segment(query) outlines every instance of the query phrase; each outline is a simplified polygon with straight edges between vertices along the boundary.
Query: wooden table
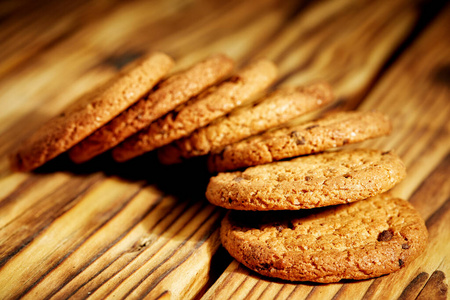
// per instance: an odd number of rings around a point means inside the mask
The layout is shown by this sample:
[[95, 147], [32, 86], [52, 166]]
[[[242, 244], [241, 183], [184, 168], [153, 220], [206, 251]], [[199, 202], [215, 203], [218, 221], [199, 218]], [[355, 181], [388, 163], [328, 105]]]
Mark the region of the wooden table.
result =
[[[449, 174], [450, 58], [450, 7], [443, 2], [401, 0], [263, 1], [113, 1], [56, 1], [13, 0], [0, 2], [0, 98], [0, 298], [109, 298], [190, 299], [262, 298], [267, 299], [326, 299], [445, 298], [450, 270], [450, 178]], [[409, 199], [426, 221], [430, 236], [426, 252], [409, 266], [396, 273], [371, 280], [324, 285], [286, 282], [261, 277], [235, 262], [220, 245], [218, 229], [224, 211], [207, 203], [204, 196], [208, 175], [201, 167], [202, 159], [171, 167], [157, 165], [152, 154], [123, 165], [115, 164], [105, 155], [85, 165], [74, 166], [62, 155], [34, 173], [12, 173], [8, 167], [7, 156], [20, 141], [79, 95], [114, 75], [126, 63], [150, 50], [161, 50], [176, 58], [178, 68], [182, 68], [212, 53], [223, 52], [234, 58], [240, 67], [256, 57], [267, 57], [274, 60], [280, 68], [279, 85], [295, 85], [325, 79], [333, 85], [338, 99], [332, 110], [380, 110], [392, 118], [394, 129], [392, 135], [358, 145], [386, 150], [395, 149], [405, 162], [408, 172], [407, 178], [392, 191], [394, 195]]]

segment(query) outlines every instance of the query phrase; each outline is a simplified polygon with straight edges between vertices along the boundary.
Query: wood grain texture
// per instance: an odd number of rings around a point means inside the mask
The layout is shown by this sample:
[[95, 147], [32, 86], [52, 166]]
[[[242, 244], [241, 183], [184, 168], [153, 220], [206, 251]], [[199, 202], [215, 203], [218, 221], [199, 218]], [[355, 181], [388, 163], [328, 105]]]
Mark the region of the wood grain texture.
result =
[[[0, 299], [11, 299], [121, 298], [176, 299], [204, 298], [265, 299], [347, 299], [412, 298], [444, 295], [449, 274], [450, 207], [449, 156], [450, 68], [448, 31], [450, 16], [449, 7], [433, 17], [442, 5], [429, 2], [344, 0], [330, 1], [208, 1], [204, 0], [64, 1], [37, 1], [21, 0], [0, 2], [0, 38], [2, 42], [0, 72]], [[431, 236], [425, 255], [397, 273], [372, 280], [325, 285], [285, 282], [261, 277], [232, 260], [220, 245], [218, 229], [224, 211], [207, 203], [203, 195], [209, 175], [198, 167], [204, 161], [195, 159], [179, 166], [160, 166], [152, 155], [118, 166], [105, 155], [85, 165], [75, 166], [63, 155], [33, 173], [10, 173], [6, 156], [29, 134], [79, 95], [113, 76], [125, 64], [151, 50], [162, 50], [176, 59], [178, 70], [214, 52], [222, 52], [234, 58], [240, 67], [255, 58], [268, 57], [279, 65], [281, 73], [277, 85], [295, 85], [327, 79], [335, 88], [338, 101], [331, 109], [376, 109], [389, 115], [394, 123], [393, 135], [360, 145], [386, 150], [394, 148], [407, 164], [408, 176], [392, 193], [408, 198], [426, 220]], [[419, 20], [433, 19], [431, 24]]]
[[[449, 231], [442, 228], [450, 225], [448, 218], [448, 177], [441, 174], [448, 173], [448, 156], [450, 145], [448, 126], [448, 117], [450, 108], [448, 83], [436, 79], [436, 72], [449, 65], [448, 51], [450, 44], [445, 37], [449, 23], [450, 9], [446, 9], [440, 16], [384, 76], [360, 106], [362, 110], [376, 109], [387, 114], [391, 117], [395, 131], [393, 135], [376, 141], [364, 142], [363, 146], [380, 148], [386, 150], [394, 148], [406, 163], [408, 174], [407, 178], [392, 191], [396, 195], [411, 199], [412, 203], [419, 209], [426, 220], [430, 234], [430, 242], [426, 253], [409, 267], [391, 275], [350, 285], [340, 284], [302, 288], [303, 289], [298, 295], [299, 287], [295, 287], [288, 297], [294, 299], [319, 299], [323, 298], [344, 299], [368, 299], [397, 298], [413, 279], [421, 272], [433, 273], [442, 262], [449, 259], [442, 253], [450, 253], [450, 247], [448, 243]], [[206, 298], [227, 297], [245, 298], [252, 295], [266, 279], [252, 274], [255, 279], [249, 284], [248, 276], [234, 277], [230, 280], [227, 271], [234, 275], [234, 262], [204, 297]], [[224, 281], [230, 286], [240, 286], [236, 290], [221, 288], [220, 283]], [[420, 187], [417, 185], [431, 174]], [[427, 281], [421, 280], [418, 284], [424, 285]], [[277, 293], [271, 293], [270, 297], [274, 297]], [[229, 281], [238, 281], [231, 285]], [[414, 82], [422, 82], [416, 86]], [[433, 45], [432, 51], [428, 45]]]

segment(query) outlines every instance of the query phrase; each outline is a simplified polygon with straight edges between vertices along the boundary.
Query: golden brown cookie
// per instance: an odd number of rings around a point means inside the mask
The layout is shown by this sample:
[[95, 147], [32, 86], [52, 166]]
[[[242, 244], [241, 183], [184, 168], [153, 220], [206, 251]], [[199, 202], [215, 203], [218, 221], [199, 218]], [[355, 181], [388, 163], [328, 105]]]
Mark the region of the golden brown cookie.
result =
[[70, 158], [75, 162], [80, 163], [86, 161], [99, 154], [115, 146], [131, 135], [146, 127], [152, 122], [172, 110], [177, 106], [185, 102], [208, 87], [222, 80], [232, 72], [234, 63], [231, 59], [224, 55], [219, 54], [210, 57], [181, 72], [175, 74], [162, 82], [150, 93], [148, 97], [140, 100], [115, 118], [78, 144], [73, 147], [69, 152]]
[[237, 169], [245, 167], [268, 163], [287, 158], [318, 152], [352, 143], [360, 142], [369, 139], [389, 134], [391, 130], [391, 126], [390, 122], [386, 116], [377, 112], [358, 112], [343, 112], [335, 113], [324, 118], [298, 125], [286, 127], [265, 133], [234, 144], [229, 145], [209, 157], [208, 166], [211, 172], [218, 172]]
[[257, 103], [252, 106], [247, 106], [234, 111], [227, 116], [217, 119], [210, 124], [197, 130], [190, 135], [158, 150], [158, 156], [161, 162], [167, 164], [180, 162], [184, 158], [188, 158], [196, 156], [204, 155], [212, 151], [216, 151], [221, 149], [225, 146], [269, 129], [283, 124], [290, 120], [317, 109], [332, 101], [333, 99], [331, 88], [328, 84], [323, 83], [319, 83], [304, 87], [289, 87], [279, 89], [267, 96]]
[[174, 63], [170, 57], [163, 53], [155, 52], [129, 65], [114, 78], [96, 89], [84, 95], [59, 115], [50, 120], [20, 145], [20, 147], [12, 157], [11, 165], [14, 170], [26, 171], [34, 169], [67, 150], [113, 118], [146, 94], [158, 82], [168, 73]]
[[405, 267], [425, 250], [428, 234], [424, 222], [418, 213], [409, 202], [383, 194], [359, 202], [313, 210], [266, 212], [248, 212], [230, 211], [222, 222], [221, 231], [222, 244], [235, 259], [260, 274], [292, 281], [309, 281], [325, 283], [337, 282], [343, 279], [359, 280], [376, 277], [393, 272]]
[[179, 107], [172, 112], [159, 119], [146, 128], [126, 140], [113, 149], [113, 158], [117, 161], [122, 162], [167, 144], [173, 141], [188, 135], [198, 128], [205, 126], [215, 119], [226, 114], [235, 108], [244, 104], [252, 99], [260, 92], [267, 88], [275, 79], [277, 74], [277, 68], [271, 61], [265, 60], [260, 60], [251, 64], [237, 73], [235, 76], [217, 86], [211, 88], [194, 99]]
[[211, 178], [206, 191], [206, 197], [211, 203], [225, 208], [239, 210], [295, 210], [333, 205], [358, 201], [387, 191], [404, 178], [406, 174], [405, 166], [398, 156], [391, 152], [382, 152], [377, 150], [357, 149], [355, 150], [338, 151], [300, 157], [296, 159], [251, 167], [243, 171], [220, 173], [216, 176]]

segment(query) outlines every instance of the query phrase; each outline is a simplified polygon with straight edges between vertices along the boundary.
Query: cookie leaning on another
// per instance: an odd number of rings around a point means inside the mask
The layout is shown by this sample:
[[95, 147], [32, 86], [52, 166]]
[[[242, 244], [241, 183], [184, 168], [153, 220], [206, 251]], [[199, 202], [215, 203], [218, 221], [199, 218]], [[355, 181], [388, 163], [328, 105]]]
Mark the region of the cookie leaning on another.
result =
[[261, 135], [252, 137], [246, 140], [226, 146], [221, 150], [211, 154], [208, 161], [208, 167], [211, 172], [219, 172], [268, 163], [287, 158], [324, 151], [328, 149], [342, 146], [389, 134], [391, 130], [391, 124], [388, 118], [383, 114], [376, 112], [363, 112], [354, 111], [350, 112], [341, 112], [335, 113], [317, 120], [296, 125], [284, 127], [279, 129], [267, 132]]
[[157, 85], [156, 89], [150, 93], [146, 99], [142, 99], [130, 107], [104, 126], [78, 144], [69, 151], [69, 156], [74, 162], [79, 163], [86, 161], [103, 152], [115, 146], [131, 135], [146, 127], [157, 119], [198, 94], [208, 87], [217, 83], [229, 75], [233, 71], [234, 62], [226, 56], [221, 54], [216, 54], [198, 63], [183, 71], [176, 73]]
[[206, 125], [236, 108], [250, 101], [259, 93], [266, 89], [275, 79], [278, 73], [277, 68], [270, 60], [259, 60], [237, 72], [237, 74], [224, 82], [207, 90], [196, 98], [191, 100], [153, 123], [148, 127], [130, 137], [113, 149], [112, 154], [114, 159], [119, 162], [125, 161], [170, 143], [173, 141], [188, 135], [197, 129]]
[[214, 121], [210, 124], [197, 130], [190, 135], [158, 150], [158, 156], [161, 162], [168, 164], [179, 162], [184, 159], [207, 154], [212, 151], [216, 151], [221, 149], [225, 146], [272, 128], [279, 126], [293, 119], [309, 112], [314, 111], [325, 105], [330, 103], [333, 99], [331, 88], [328, 84], [323, 83], [319, 83], [303, 87], [289, 87], [281, 88], [268, 95], [253, 105], [241, 108], [234, 111], [228, 115]]
[[21, 144], [19, 149], [11, 158], [11, 168], [19, 171], [27, 171], [35, 169], [51, 159], [64, 152], [102, 126], [142, 97], [169, 72], [174, 63], [170, 57], [163, 53], [155, 52], [130, 64], [115, 77], [101, 86], [82, 96], [57, 117], [52, 118]]
[[234, 258], [256, 272], [263, 275], [293, 281], [309, 281], [325, 283], [336, 282], [342, 279], [358, 280], [376, 277], [396, 271], [406, 266], [425, 249], [428, 235], [424, 222], [416, 210], [406, 201], [384, 194], [351, 204], [328, 207], [322, 209], [281, 212], [246, 212], [230, 211], [221, 223], [221, 240], [223, 245]]

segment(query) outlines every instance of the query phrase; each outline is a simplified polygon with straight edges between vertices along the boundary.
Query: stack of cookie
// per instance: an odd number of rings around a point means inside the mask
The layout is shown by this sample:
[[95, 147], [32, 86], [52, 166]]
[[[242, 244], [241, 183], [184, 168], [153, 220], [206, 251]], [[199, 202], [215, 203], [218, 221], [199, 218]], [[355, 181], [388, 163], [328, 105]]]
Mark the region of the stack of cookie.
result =
[[427, 240], [427, 230], [418, 212], [406, 201], [394, 198], [385, 193], [405, 176], [405, 169], [400, 159], [391, 152], [383, 153], [376, 150], [359, 149], [328, 152], [250, 167], [242, 171], [220, 173], [211, 179], [205, 194], [211, 203], [233, 210], [227, 214], [222, 223], [221, 234], [222, 243], [232, 256], [251, 269], [261, 274], [293, 281], [334, 282], [344, 279], [364, 279], [378, 276], [398, 270], [409, 263], [423, 251]]
[[180, 72], [169, 74], [175, 62], [167, 54], [156, 52], [146, 56], [128, 66], [114, 78], [81, 98], [30, 136], [12, 156], [12, 168], [22, 171], [32, 170], [66, 151], [73, 162], [82, 163], [110, 149], [113, 159], [122, 162], [156, 149], [161, 163], [172, 164], [196, 156], [209, 154], [208, 166], [211, 172], [221, 172], [210, 180], [206, 194], [209, 202], [231, 210], [222, 223], [221, 236], [224, 246], [237, 260], [261, 274], [292, 280], [331, 282], [343, 279], [362, 279], [382, 275], [399, 269], [416, 257], [425, 247], [427, 231], [418, 213], [404, 200], [392, 199], [384, 193], [405, 177], [405, 166], [395, 154], [371, 150], [345, 150], [308, 155], [390, 133], [390, 121], [378, 112], [343, 112], [305, 123], [298, 121], [304, 115], [315, 111], [333, 101], [331, 89], [325, 82], [303, 87], [283, 87], [269, 93], [265, 92], [276, 79], [278, 68], [270, 61], [262, 59], [252, 63], [233, 74], [233, 61], [224, 55], [214, 55]]
[[339, 112], [314, 121], [279, 128], [224, 147], [209, 157], [209, 170], [222, 172], [211, 178], [205, 195], [211, 203], [231, 210], [223, 220], [221, 230], [222, 244], [235, 259], [260, 274], [292, 281], [335, 282], [345, 279], [365, 279], [380, 276], [400, 269], [412, 261], [424, 250], [427, 239], [427, 232], [424, 222], [416, 210], [405, 200], [394, 198], [385, 193], [406, 176], [405, 166], [395, 153], [366, 149], [330, 151], [314, 154], [330, 149], [388, 134], [391, 126], [389, 120], [378, 112]]

